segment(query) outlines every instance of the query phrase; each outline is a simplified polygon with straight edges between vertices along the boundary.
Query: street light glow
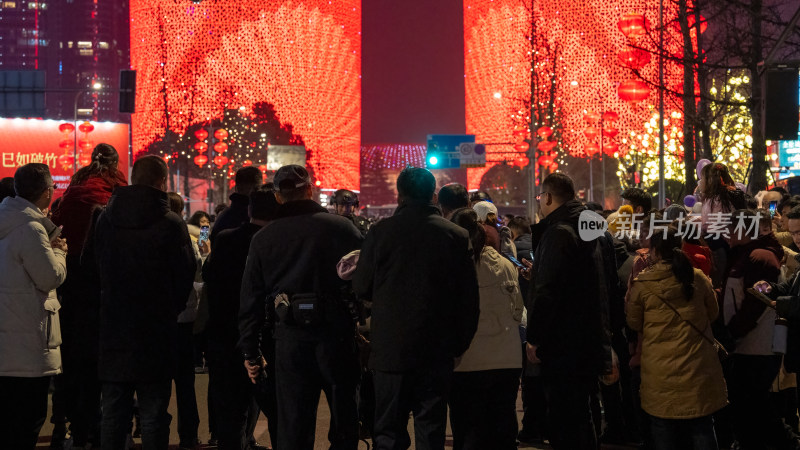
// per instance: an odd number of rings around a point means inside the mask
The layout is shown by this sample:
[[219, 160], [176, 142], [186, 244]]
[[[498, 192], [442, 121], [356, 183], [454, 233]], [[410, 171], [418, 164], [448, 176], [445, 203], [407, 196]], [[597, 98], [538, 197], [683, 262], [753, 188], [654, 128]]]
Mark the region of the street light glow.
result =
[[93, 85], [93, 89], [96, 90], [100, 90], [102, 88], [102, 84], [99, 82], [95, 82]]

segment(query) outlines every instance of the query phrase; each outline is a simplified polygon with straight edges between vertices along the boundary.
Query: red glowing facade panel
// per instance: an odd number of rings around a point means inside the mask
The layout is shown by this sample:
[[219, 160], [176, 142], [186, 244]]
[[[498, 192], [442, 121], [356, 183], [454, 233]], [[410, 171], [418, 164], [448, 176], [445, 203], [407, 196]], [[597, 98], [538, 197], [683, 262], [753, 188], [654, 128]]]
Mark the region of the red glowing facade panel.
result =
[[[531, 51], [534, 46], [539, 91], [553, 92], [554, 111], [547, 117], [540, 118], [539, 124], [557, 128], [558, 152], [586, 158], [586, 149], [593, 150], [600, 140], [593, 132], [586, 133], [587, 123], [585, 116], [600, 117], [599, 113], [611, 111], [618, 114], [614, 126], [618, 136], [610, 140], [606, 134], [604, 150], [609, 156], [639, 150], [646, 124], [652, 119], [657, 102], [657, 91], [653, 87], [643, 101], [641, 91], [626, 90], [621, 96], [639, 101], [622, 100], [618, 86], [630, 80], [643, 80], [652, 87], [658, 83], [658, 58], [636, 48], [653, 51], [658, 15], [658, 0], [538, 0], [534, 2], [519, 0], [464, 0], [465, 54], [466, 132], [476, 135], [477, 142], [511, 143], [519, 140], [513, 130], [527, 127], [529, 111], [523, 102], [531, 97]], [[492, 146], [488, 160], [517, 161], [520, 157], [513, 145]], [[666, 70], [665, 86], [681, 85], [682, 72], [678, 65], [669, 63]], [[468, 189], [477, 189], [488, 166], [480, 169], [468, 169]], [[636, 20], [619, 23], [631, 14], [645, 17], [650, 34], [639, 35]], [[674, 27], [668, 27], [667, 47], [671, 54], [680, 54], [680, 47], [674, 35]], [[675, 17], [674, 2], [666, 2], [668, 23]], [[531, 16], [534, 20], [537, 45], [531, 46]], [[546, 101], [545, 95], [535, 101]]]
[[[224, 109], [239, 109], [248, 114], [256, 102], [267, 102], [273, 104], [282, 123], [291, 123], [311, 151], [310, 163], [322, 188], [359, 190], [359, 155], [361, 108], [361, 0], [238, 0], [234, 1], [210, 0], [194, 3], [189, 0], [131, 0], [131, 66], [137, 70], [136, 112], [133, 116], [133, 147], [136, 154], [168, 130], [182, 135], [189, 125], [222, 116]], [[181, 155], [187, 159], [196, 155]]]

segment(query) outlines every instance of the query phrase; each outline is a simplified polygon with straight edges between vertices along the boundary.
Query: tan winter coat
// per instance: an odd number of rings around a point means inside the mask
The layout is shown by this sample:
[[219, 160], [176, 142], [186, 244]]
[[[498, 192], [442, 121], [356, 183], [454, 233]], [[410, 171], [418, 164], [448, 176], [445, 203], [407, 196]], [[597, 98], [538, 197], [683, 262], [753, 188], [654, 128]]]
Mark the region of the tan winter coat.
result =
[[523, 302], [519, 287], [517, 270], [511, 262], [497, 252], [494, 248], [487, 245], [482, 251], [480, 265], [476, 268], [480, 295], [480, 314], [477, 330], [468, 349], [456, 367], [455, 372], [465, 372], [501, 369], [522, 368], [521, 342], [519, 332], [519, 326], [523, 309]]
[[55, 290], [66, 278], [65, 254], [61, 249], [52, 249], [47, 230], [55, 227], [35, 205], [20, 197], [7, 197], [0, 205], [0, 377], [38, 377], [54, 375], [61, 372], [61, 361], [60, 350], [61, 338], [58, 314], [60, 307]]
[[689, 321], [712, 338], [710, 323], [718, 316], [719, 308], [709, 280], [700, 270], [694, 269], [694, 294], [691, 301], [686, 301], [680, 284], [671, 271], [671, 266], [663, 263], [657, 263], [650, 270], [643, 272], [634, 280], [627, 310], [627, 320], [632, 329], [643, 333], [643, 347], [641, 361], [642, 384], [640, 389], [642, 410], [653, 416], [666, 419], [688, 419], [708, 416], [727, 405], [727, 390], [720, 363], [715, 348], [696, 331], [683, 321], [659, 297], [667, 301], [678, 310], [682, 318]]

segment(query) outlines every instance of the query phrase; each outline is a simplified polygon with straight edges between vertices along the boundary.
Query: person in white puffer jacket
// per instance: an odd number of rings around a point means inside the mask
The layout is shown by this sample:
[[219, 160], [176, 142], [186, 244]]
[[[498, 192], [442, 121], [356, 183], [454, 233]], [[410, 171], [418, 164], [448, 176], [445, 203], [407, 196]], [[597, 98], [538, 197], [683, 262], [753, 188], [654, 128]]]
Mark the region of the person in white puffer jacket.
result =
[[42, 212], [49, 207], [54, 191], [54, 185], [47, 165], [33, 163], [17, 168], [14, 179], [16, 197], [7, 197], [0, 205], [0, 406], [0, 432], [4, 447], [22, 450], [35, 448], [39, 432], [46, 418], [50, 377], [61, 372], [61, 357], [59, 348], [61, 339], [58, 311], [60, 307], [55, 290], [66, 279], [66, 241], [55, 236], [57, 228]]

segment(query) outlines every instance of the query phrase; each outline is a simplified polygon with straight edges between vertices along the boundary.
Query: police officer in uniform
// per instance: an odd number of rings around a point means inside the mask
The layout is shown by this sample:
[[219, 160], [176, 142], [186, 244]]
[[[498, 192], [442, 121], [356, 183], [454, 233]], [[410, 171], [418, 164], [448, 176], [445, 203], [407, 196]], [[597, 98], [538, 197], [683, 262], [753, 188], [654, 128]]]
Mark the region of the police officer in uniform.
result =
[[349, 190], [343, 189], [339, 189], [333, 194], [332, 203], [334, 205], [336, 214], [350, 219], [362, 234], [365, 237], [370, 225], [369, 220], [361, 216], [357, 215], [359, 207], [359, 202], [357, 194]]
[[240, 337], [239, 345], [248, 374], [254, 382], [263, 375], [264, 360], [259, 351], [260, 334], [265, 320], [274, 321], [275, 365], [278, 417], [278, 447], [282, 450], [313, 450], [317, 407], [321, 390], [325, 392], [331, 411], [331, 429], [328, 436], [333, 450], [356, 450], [358, 441], [358, 417], [356, 403], [356, 388], [360, 377], [355, 338], [355, 325], [342, 292], [346, 283], [337, 276], [336, 265], [341, 257], [361, 246], [361, 234], [351, 221], [333, 214], [312, 200], [313, 189], [308, 172], [302, 166], [288, 165], [279, 169], [273, 178], [279, 205], [274, 220], [252, 238], [242, 283], [239, 323]]

